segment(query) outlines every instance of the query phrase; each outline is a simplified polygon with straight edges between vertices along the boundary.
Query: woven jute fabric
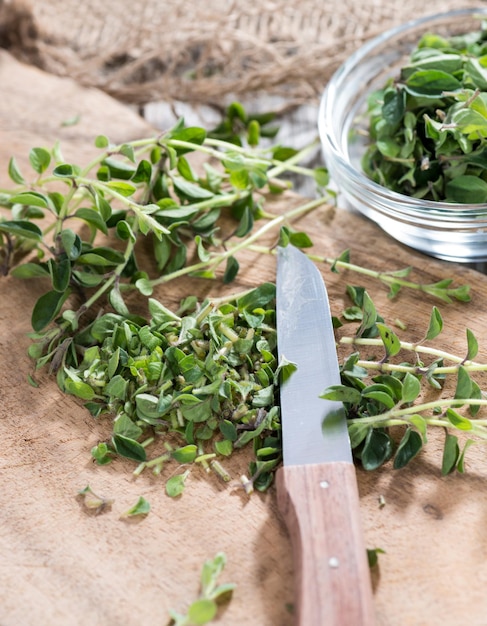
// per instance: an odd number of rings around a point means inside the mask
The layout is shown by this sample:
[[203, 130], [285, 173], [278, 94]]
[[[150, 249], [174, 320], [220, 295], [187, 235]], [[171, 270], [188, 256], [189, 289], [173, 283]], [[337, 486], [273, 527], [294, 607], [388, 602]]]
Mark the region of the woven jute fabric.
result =
[[160, 100], [179, 100], [192, 103], [221, 104], [230, 97], [237, 98], [261, 92], [278, 95], [297, 103], [316, 98], [335, 69], [366, 40], [382, 31], [407, 20], [452, 9], [483, 6], [470, 0], [313, 0], [240, 0], [76, 0], [0, 0], [0, 45], [7, 47], [17, 56], [52, 73], [71, 76], [83, 85], [98, 86], [122, 101], [139, 104]]

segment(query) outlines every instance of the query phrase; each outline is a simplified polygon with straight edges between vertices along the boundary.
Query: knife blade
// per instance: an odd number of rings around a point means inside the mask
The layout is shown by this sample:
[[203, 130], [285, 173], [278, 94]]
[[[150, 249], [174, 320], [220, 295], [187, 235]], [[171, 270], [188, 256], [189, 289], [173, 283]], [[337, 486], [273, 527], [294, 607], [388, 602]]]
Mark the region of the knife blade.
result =
[[370, 575], [360, 516], [358, 490], [343, 404], [319, 398], [326, 386], [341, 383], [332, 321], [326, 288], [318, 268], [298, 249], [290, 245], [278, 250], [276, 303], [278, 352], [280, 360], [284, 358], [296, 364], [297, 368], [281, 386], [280, 397], [284, 466], [278, 470], [276, 481], [279, 507], [288, 528], [293, 549], [296, 595], [296, 624], [300, 626], [371, 626], [375, 623]]

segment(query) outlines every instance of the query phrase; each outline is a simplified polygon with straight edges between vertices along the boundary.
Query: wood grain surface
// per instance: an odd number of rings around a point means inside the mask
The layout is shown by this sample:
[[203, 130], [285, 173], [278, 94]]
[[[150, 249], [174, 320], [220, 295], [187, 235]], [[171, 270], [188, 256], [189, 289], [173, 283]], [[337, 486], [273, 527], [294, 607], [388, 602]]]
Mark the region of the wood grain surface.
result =
[[[31, 308], [44, 287], [41, 283], [21, 282], [9, 277], [0, 279], [0, 583], [0, 626], [134, 626], [167, 623], [169, 609], [182, 610], [198, 595], [200, 565], [221, 550], [229, 559], [221, 582], [236, 582], [234, 597], [217, 622], [226, 626], [291, 626], [294, 622], [289, 606], [293, 601], [293, 565], [289, 538], [277, 508], [275, 489], [248, 498], [233, 484], [247, 468], [245, 454], [232, 457], [229, 469], [235, 480], [228, 487], [193, 472], [183, 497], [175, 501], [164, 494], [164, 478], [143, 474], [134, 481], [131, 464], [117, 460], [107, 467], [94, 467], [88, 451], [112, 430], [106, 421], [93, 419], [74, 399], [62, 395], [49, 375], [42, 373], [38, 390], [25, 382], [32, 365], [26, 355]], [[385, 550], [372, 574], [377, 626], [487, 626], [487, 467], [484, 446], [470, 448], [465, 475], [440, 476], [443, 433], [431, 434], [426, 449], [405, 470], [395, 471], [389, 465], [371, 474], [357, 468], [361, 512], [367, 547]], [[6, 173], [9, 156], [14, 155], [22, 168], [31, 146], [51, 146], [59, 139], [66, 158], [85, 162], [93, 150], [93, 139], [100, 131], [119, 142], [149, 133], [146, 123], [130, 110], [99, 93], [17, 63], [5, 53], [0, 53], [0, 187], [8, 184]], [[314, 233], [316, 254], [333, 256], [350, 247], [353, 261], [380, 270], [413, 266], [412, 278], [426, 283], [453, 276], [457, 284], [470, 283], [473, 297], [471, 304], [439, 305], [445, 322], [440, 342], [444, 350], [466, 353], [465, 328], [470, 327], [480, 340], [479, 361], [487, 361], [484, 339], [487, 316], [487, 278], [473, 270], [432, 260], [402, 247], [368, 221], [339, 209], [331, 221], [326, 213], [303, 219], [303, 225]], [[345, 291], [346, 283], [365, 285], [386, 321], [400, 318], [407, 328], [400, 336], [418, 342], [426, 331], [433, 300], [416, 292], [401, 291], [394, 301], [387, 298], [387, 290], [375, 281], [346, 272], [335, 274], [323, 265], [333, 314], [339, 314], [347, 302]], [[274, 259], [246, 256], [237, 288], [275, 279]], [[218, 288], [213, 284], [194, 281], [170, 286], [157, 294], [169, 307], [189, 292], [201, 296]], [[111, 508], [99, 516], [86, 515], [75, 495], [88, 484], [97, 493], [113, 500]], [[140, 523], [126, 523], [119, 517], [143, 495], [152, 505], [151, 513]], [[63, 121], [79, 114], [79, 124], [63, 127]], [[283, 199], [271, 207], [276, 212], [293, 199]]]

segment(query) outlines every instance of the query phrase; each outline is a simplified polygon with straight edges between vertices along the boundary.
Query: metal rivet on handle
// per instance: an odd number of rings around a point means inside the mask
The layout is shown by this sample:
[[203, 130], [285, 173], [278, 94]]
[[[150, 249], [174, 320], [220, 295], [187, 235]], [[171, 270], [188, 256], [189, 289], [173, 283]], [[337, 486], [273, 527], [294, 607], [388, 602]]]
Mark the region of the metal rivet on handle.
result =
[[330, 568], [338, 568], [339, 566], [339, 562], [338, 558], [334, 557], [331, 557], [328, 562]]
[[328, 481], [324, 480], [320, 482], [320, 487], [324, 489], [328, 488], [329, 486], [329, 485]]

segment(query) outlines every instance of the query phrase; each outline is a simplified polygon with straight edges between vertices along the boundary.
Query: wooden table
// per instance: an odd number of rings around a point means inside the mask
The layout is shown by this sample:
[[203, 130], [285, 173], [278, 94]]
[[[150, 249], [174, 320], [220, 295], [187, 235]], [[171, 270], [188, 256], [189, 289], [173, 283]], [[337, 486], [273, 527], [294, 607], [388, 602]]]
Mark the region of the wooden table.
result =
[[[192, 472], [184, 495], [176, 501], [165, 496], [163, 478], [145, 474], [134, 480], [130, 463], [118, 461], [101, 468], [90, 461], [90, 448], [110, 434], [110, 423], [94, 420], [73, 398], [63, 396], [47, 373], [40, 374], [40, 388], [34, 389], [25, 381], [32, 365], [26, 354], [31, 309], [43, 286], [6, 277], [0, 279], [0, 430], [1, 434], [0, 539], [0, 626], [138, 626], [142, 624], [167, 624], [169, 609], [182, 610], [197, 596], [202, 562], [223, 550], [229, 560], [221, 580], [238, 584], [233, 598], [217, 622], [229, 626], [291, 626], [294, 622], [287, 606], [293, 601], [293, 570], [288, 536], [277, 511], [274, 489], [248, 498], [243, 492]], [[367, 547], [386, 550], [373, 574], [378, 626], [483, 626], [487, 624], [487, 465], [483, 446], [470, 448], [465, 475], [440, 476], [443, 433], [431, 434], [427, 448], [405, 469], [396, 472], [389, 466], [372, 473], [357, 469]], [[4, 52], [0, 54], [0, 79], [3, 86], [0, 102], [0, 188], [8, 184], [6, 173], [9, 156], [14, 155], [22, 168], [31, 146], [51, 146], [59, 138], [65, 158], [85, 162], [93, 150], [93, 137], [102, 132], [118, 143], [152, 132], [135, 113], [96, 90], [83, 89], [67, 79], [59, 79], [18, 63]], [[316, 253], [333, 256], [350, 247], [354, 262], [377, 269], [397, 269], [412, 265], [414, 279], [426, 283], [453, 275], [457, 284], [468, 283], [472, 286], [472, 304], [438, 305], [444, 317], [442, 348], [462, 354], [466, 352], [465, 329], [468, 325], [480, 340], [479, 361], [487, 361], [486, 348], [482, 345], [487, 313], [487, 277], [467, 268], [439, 262], [405, 249], [365, 219], [339, 209], [331, 221], [325, 214], [302, 221], [314, 234]], [[346, 303], [346, 283], [365, 285], [386, 321], [400, 318], [408, 328], [401, 336], [415, 342], [425, 334], [432, 305], [438, 303], [413, 291], [402, 291], [396, 299], [389, 301], [385, 287], [349, 272], [334, 274], [325, 266], [321, 269], [327, 282], [333, 313], [338, 315]], [[274, 279], [274, 260], [247, 257], [238, 287]], [[88, 484], [96, 492], [114, 500], [111, 510], [95, 517], [86, 515], [75, 495]], [[196, 281], [174, 286], [168, 294], [159, 294], [169, 306], [188, 290], [201, 296], [216, 286]], [[139, 523], [126, 523], [119, 518], [142, 495], [152, 504], [151, 514]], [[246, 454], [231, 459], [230, 471], [235, 478], [246, 471]], [[62, 122], [79, 114], [79, 124], [63, 127]]]

